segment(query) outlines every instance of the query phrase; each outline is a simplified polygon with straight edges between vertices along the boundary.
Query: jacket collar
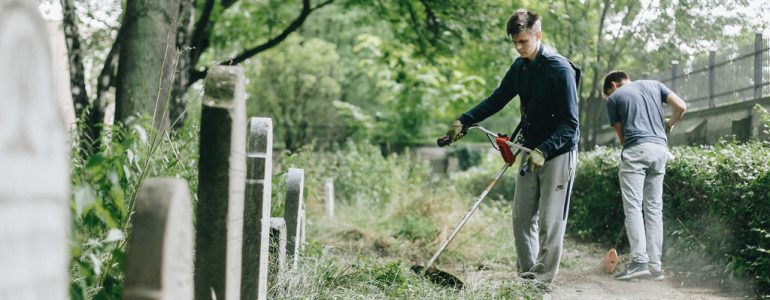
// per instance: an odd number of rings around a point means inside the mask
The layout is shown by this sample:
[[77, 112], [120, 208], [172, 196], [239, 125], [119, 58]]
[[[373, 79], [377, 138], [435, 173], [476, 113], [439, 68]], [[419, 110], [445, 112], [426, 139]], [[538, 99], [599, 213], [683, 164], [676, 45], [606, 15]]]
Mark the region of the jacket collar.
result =
[[543, 57], [545, 45], [541, 42], [539, 46], [538, 52], [534, 60], [530, 60], [526, 58], [524, 58], [525, 63], [528, 64], [533, 64], [531, 63], [539, 64], [543, 61]]

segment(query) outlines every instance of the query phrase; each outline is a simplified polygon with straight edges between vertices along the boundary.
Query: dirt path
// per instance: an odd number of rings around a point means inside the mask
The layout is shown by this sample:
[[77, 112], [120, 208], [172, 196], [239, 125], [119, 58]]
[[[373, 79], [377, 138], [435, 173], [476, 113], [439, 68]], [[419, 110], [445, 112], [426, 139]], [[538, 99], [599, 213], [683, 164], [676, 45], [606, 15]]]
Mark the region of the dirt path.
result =
[[570, 242], [566, 246], [562, 258], [562, 267], [558, 276], [554, 282], [552, 292], [543, 299], [705, 299], [709, 300], [726, 299], [745, 299], [739, 296], [728, 295], [715, 289], [700, 287], [683, 287], [681, 282], [671, 278], [663, 281], [642, 280], [622, 281], [615, 280], [612, 276], [601, 273], [598, 268], [601, 258], [606, 251], [593, 246], [582, 245]]

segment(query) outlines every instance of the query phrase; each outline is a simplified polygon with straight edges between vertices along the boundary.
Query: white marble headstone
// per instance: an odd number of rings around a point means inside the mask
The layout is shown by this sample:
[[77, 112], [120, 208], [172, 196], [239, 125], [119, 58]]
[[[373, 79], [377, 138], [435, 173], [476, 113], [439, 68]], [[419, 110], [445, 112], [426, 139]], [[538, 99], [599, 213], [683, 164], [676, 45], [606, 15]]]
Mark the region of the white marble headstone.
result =
[[45, 22], [40, 17], [35, 1], [0, 0], [0, 299], [68, 299], [69, 250], [67, 240], [69, 229], [69, 211], [68, 207], [69, 189], [68, 145], [65, 135], [66, 129], [54, 92], [50, 51], [48, 42]]

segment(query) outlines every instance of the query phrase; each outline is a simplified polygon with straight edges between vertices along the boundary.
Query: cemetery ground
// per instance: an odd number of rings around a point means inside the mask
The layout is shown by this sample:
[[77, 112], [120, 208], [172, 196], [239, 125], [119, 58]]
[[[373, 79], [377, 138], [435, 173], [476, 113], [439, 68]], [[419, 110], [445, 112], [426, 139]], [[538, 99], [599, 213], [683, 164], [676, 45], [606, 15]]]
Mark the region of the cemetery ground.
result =
[[[333, 149], [322, 150], [309, 146], [291, 154], [279, 152], [273, 164], [271, 200], [271, 217], [284, 215], [288, 178], [291, 167], [304, 169], [304, 188], [307, 231], [298, 269], [270, 270], [267, 297], [280, 299], [417, 298], [466, 299], [551, 297], [555, 299], [589, 298], [608, 299], [720, 299], [743, 296], [749, 288], [725, 295], [722, 290], [700, 287], [696, 278], [680, 277], [672, 272], [669, 280], [664, 282], [619, 282], [597, 271], [598, 260], [607, 250], [570, 241], [566, 244], [561, 273], [550, 293], [542, 286], [518, 279], [515, 275], [515, 255], [511, 231], [510, 208], [513, 174], [506, 175], [437, 262], [437, 267], [460, 277], [467, 286], [462, 292], [443, 288], [408, 270], [412, 264], [424, 264], [461, 218], [500, 162], [497, 154], [486, 155], [477, 167], [443, 176], [432, 175], [428, 162], [406, 152], [383, 156], [378, 146], [350, 141]], [[126, 236], [110, 230], [126, 222], [128, 200], [144, 174], [174, 174], [188, 181], [191, 197], [198, 195], [197, 126], [192, 124], [171, 135], [152, 152], [147, 146], [153, 134], [144, 125], [115, 129], [116, 139], [101, 153], [82, 163], [73, 155], [73, 196], [71, 207], [74, 213], [75, 231], [71, 278], [71, 294], [104, 299], [119, 298], [124, 284], [123, 263]], [[330, 177], [334, 180], [335, 209], [332, 217], [327, 213], [325, 184]], [[570, 227], [588, 221], [571, 217]], [[593, 152], [604, 157], [616, 157], [611, 153]]]
[[[419, 198], [407, 198], [387, 205], [357, 204], [340, 206], [337, 218], [317, 218], [309, 222], [309, 235], [315, 237], [307, 246], [305, 260], [297, 271], [278, 274], [269, 293], [277, 298], [356, 298], [509, 299], [744, 299], [748, 291], [735, 290], [729, 292], [719, 289], [714, 282], [704, 282], [686, 275], [672, 272], [666, 281], [637, 280], [631, 281], [618, 281], [598, 269], [599, 262], [605, 251], [595, 244], [580, 242], [568, 237], [563, 256], [561, 273], [551, 287], [518, 278], [515, 271], [515, 255], [510, 227], [510, 203], [499, 199], [489, 201], [477, 212], [439, 260], [438, 267], [461, 278], [465, 284], [465, 290], [459, 291], [438, 286], [411, 272], [408, 267], [415, 262], [424, 263], [453, 228], [455, 222], [461, 218], [471, 198], [463, 199], [451, 191], [432, 191], [410, 194]], [[312, 208], [322, 215], [321, 207]], [[416, 209], [425, 204], [425, 210]]]

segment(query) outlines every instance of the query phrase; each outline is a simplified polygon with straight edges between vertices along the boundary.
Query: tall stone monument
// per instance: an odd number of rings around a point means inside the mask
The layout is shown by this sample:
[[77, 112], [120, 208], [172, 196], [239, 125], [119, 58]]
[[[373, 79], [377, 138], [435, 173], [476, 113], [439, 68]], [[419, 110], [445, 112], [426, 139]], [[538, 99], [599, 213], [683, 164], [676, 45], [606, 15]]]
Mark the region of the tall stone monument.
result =
[[243, 70], [237, 66], [215, 66], [209, 71], [202, 105], [200, 137], [198, 198], [196, 224], [195, 279], [195, 298], [199, 300], [209, 299], [228, 300], [240, 299], [241, 279], [241, 262], [246, 166], [246, 125], [245, 96]]
[[246, 195], [244, 215], [244, 234], [241, 294], [244, 299], [266, 299], [267, 295], [268, 279], [271, 199], [273, 134], [272, 119], [268, 118], [251, 117], [249, 121], [247, 155], [247, 168]]
[[66, 129], [54, 92], [51, 59], [45, 22], [41, 19], [34, 0], [0, 0], [0, 299], [68, 299], [69, 250], [67, 239], [69, 228], [69, 146], [65, 135]]

